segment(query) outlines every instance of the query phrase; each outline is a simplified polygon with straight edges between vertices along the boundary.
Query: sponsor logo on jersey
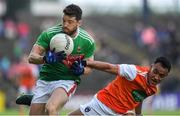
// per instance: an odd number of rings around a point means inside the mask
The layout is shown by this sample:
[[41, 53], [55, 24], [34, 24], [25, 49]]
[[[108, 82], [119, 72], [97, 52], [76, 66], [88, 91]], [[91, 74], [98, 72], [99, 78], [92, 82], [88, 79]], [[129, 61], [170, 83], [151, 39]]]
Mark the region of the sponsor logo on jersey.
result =
[[133, 97], [136, 102], [142, 102], [147, 96], [147, 95], [144, 91], [140, 90], [133, 90], [131, 94], [132, 94]]

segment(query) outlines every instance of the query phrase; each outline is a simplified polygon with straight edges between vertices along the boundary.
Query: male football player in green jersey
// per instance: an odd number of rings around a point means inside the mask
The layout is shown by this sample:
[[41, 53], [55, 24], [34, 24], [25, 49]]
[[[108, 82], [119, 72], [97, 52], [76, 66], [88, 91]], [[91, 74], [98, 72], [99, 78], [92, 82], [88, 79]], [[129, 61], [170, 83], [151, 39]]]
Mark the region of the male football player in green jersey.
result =
[[[84, 74], [88, 74], [92, 71], [90, 67], [85, 67], [80, 63], [72, 68], [68, 68], [72, 66], [65, 65], [66, 60], [69, 60], [70, 64], [73, 64], [73, 59], [79, 58], [79, 61], [82, 57], [86, 60], [94, 60], [95, 43], [91, 36], [84, 30], [80, 28], [81, 22], [82, 11], [80, 7], [76, 5], [72, 4], [69, 5], [63, 10], [62, 25], [57, 25], [42, 32], [39, 36], [37, 40], [32, 49], [28, 59], [30, 63], [37, 64], [43, 64], [41, 68], [40, 73], [39, 79], [37, 82], [33, 97], [30, 95], [23, 95], [16, 99], [16, 103], [19, 104], [30, 105], [31, 103], [30, 110], [30, 115], [58, 115], [60, 110], [74, 93], [78, 84], [81, 82], [80, 75]], [[72, 38], [74, 43], [74, 47], [73, 51], [70, 56], [66, 56], [63, 50], [55, 54], [54, 50], [49, 50], [49, 44], [51, 39], [55, 34], [63, 33], [68, 34]], [[32, 102], [31, 100], [32, 97]]]

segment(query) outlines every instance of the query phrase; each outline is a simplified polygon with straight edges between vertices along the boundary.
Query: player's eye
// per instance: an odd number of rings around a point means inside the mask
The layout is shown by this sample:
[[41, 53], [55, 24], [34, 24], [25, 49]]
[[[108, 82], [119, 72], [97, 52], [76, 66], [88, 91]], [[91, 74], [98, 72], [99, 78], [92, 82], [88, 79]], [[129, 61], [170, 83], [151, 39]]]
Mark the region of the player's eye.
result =
[[165, 77], [165, 75], [164, 74], [159, 74], [159, 75], [162, 81]]
[[154, 69], [153, 72], [154, 74], [158, 74], [158, 70], [156, 69]]
[[71, 24], [75, 22], [73, 20], [69, 20], [68, 23]]

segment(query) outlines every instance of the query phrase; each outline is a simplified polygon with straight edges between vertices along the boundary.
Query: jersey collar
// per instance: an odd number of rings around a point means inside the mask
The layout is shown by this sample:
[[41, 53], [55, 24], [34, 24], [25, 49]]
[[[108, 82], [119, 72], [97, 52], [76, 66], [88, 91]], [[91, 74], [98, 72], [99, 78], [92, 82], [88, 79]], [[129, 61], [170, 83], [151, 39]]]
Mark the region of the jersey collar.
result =
[[77, 33], [75, 37], [73, 37], [73, 40], [75, 40], [79, 34], [79, 26], [77, 29]]

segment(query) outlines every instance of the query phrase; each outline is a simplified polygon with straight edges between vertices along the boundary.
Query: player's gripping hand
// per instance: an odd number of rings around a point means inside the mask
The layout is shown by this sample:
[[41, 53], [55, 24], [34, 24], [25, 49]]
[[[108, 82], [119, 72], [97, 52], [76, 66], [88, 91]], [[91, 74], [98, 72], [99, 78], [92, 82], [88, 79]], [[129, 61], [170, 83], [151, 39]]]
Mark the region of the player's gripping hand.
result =
[[52, 50], [48, 51], [44, 57], [43, 56], [43, 61], [44, 59], [45, 63], [51, 64], [56, 63], [62, 63], [62, 62], [66, 57], [66, 55], [64, 51], [62, 51], [55, 53], [55, 48]]
[[86, 61], [84, 60], [79, 59], [73, 63], [71, 67], [71, 70], [74, 75], [79, 76], [83, 74], [84, 74], [84, 69], [86, 66]]

